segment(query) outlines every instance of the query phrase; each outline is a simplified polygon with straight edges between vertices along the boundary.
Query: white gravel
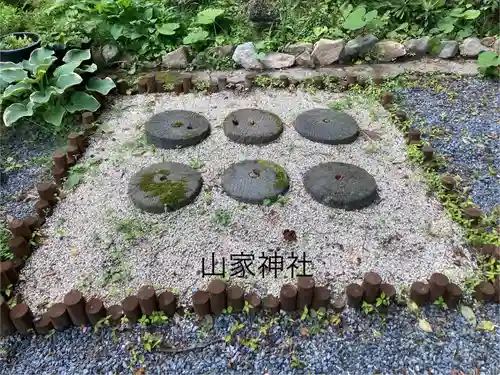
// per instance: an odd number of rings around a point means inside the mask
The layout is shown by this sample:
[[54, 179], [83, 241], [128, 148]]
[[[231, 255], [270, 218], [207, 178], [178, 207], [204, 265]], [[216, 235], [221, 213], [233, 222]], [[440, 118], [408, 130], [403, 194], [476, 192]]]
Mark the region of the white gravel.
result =
[[[33, 255], [22, 273], [21, 294], [36, 311], [48, 301], [60, 301], [70, 289], [79, 288], [88, 296], [98, 296], [113, 304], [145, 284], [180, 290], [182, 300], [186, 301], [193, 289], [206, 286], [210, 278], [201, 278], [202, 257], [210, 261], [212, 251], [219, 262], [226, 257], [226, 271], [230, 272], [230, 254], [255, 254], [254, 277], [229, 279], [260, 293], [278, 293], [283, 282], [290, 277], [286, 269], [277, 277], [259, 275], [260, 253], [276, 251], [285, 257], [284, 268], [289, 264], [288, 256], [292, 250], [312, 261], [312, 272], [319, 283], [327, 283], [338, 293], [350, 282], [359, 282], [366, 271], [378, 271], [386, 281], [401, 285], [428, 278], [435, 271], [445, 272], [453, 280], [463, 279], [473, 267], [468, 252], [462, 249], [461, 267], [456, 266], [458, 249], [463, 240], [463, 233], [447, 217], [437, 201], [427, 195], [426, 185], [405, 161], [405, 145], [400, 133], [390, 125], [382, 108], [368, 102], [353, 105], [346, 111], [355, 117], [363, 129], [379, 129], [383, 138], [373, 142], [362, 136], [351, 145], [333, 146], [317, 144], [302, 138], [294, 131], [291, 122], [302, 111], [327, 105], [344, 97], [340, 94], [273, 91], [267, 90], [238, 95], [233, 93], [174, 95], [141, 95], [119, 99], [114, 108], [102, 117], [106, 133], [94, 140], [85, 158], [101, 158], [103, 162], [85, 176], [84, 181], [60, 203], [45, 227], [46, 241]], [[163, 160], [191, 163], [194, 159], [203, 161], [204, 188], [214, 188], [210, 194], [202, 192], [193, 204], [174, 213], [159, 215], [144, 213], [133, 207], [126, 194], [129, 178], [140, 169]], [[323, 206], [313, 201], [303, 189], [301, 178], [309, 168], [326, 161], [348, 162], [364, 168], [374, 176], [379, 186], [381, 202], [360, 211], [348, 212]], [[219, 187], [222, 173], [230, 164], [240, 160], [257, 158], [277, 162], [285, 168], [291, 180], [290, 199], [284, 206], [276, 205], [270, 207], [250, 206], [246, 208], [223, 193]], [[134, 148], [143, 133], [143, 124], [153, 114], [169, 109], [185, 109], [199, 112], [208, 118], [213, 127], [211, 136], [200, 145], [180, 150], [154, 150], [150, 147]], [[274, 112], [286, 122], [285, 131], [277, 142], [264, 146], [247, 146], [231, 143], [224, 135], [220, 124], [231, 111], [246, 107], [257, 107]], [[231, 214], [230, 226], [225, 227], [213, 219], [220, 209]], [[296, 244], [285, 243], [282, 233], [285, 228], [297, 231], [298, 239]], [[133, 239], [124, 239], [124, 233], [132, 234]], [[122, 230], [116, 229], [125, 220]], [[115, 280], [108, 280], [113, 271]]]

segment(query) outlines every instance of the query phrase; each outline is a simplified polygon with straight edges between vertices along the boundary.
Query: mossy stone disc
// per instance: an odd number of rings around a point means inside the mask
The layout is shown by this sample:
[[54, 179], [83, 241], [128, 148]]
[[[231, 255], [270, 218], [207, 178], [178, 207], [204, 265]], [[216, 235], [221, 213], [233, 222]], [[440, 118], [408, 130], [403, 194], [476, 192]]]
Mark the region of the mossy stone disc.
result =
[[283, 130], [283, 124], [280, 118], [276, 115], [270, 112], [258, 109], [245, 108], [237, 110], [229, 114], [225, 119], [223, 123], [223, 128], [226, 136], [232, 141], [243, 144], [262, 144], [269, 143], [279, 138]]
[[206, 138], [210, 133], [210, 122], [203, 116], [194, 112], [182, 110], [172, 110], [155, 114], [145, 125], [145, 131], [148, 144], [153, 144], [159, 148], [168, 149], [182, 148], [198, 144]]
[[305, 189], [314, 200], [324, 205], [334, 208], [341, 208], [347, 210], [351, 210], [360, 209], [369, 205], [377, 199], [377, 185], [375, 179], [366, 170], [354, 165], [343, 163], [330, 162], [320, 164], [310, 169], [304, 176], [303, 181]]
[[318, 108], [306, 111], [298, 115], [294, 122], [294, 126], [297, 132], [305, 138], [315, 142], [334, 145], [339, 144], [346, 144], [354, 142], [359, 135], [360, 131], [358, 124], [353, 117], [343, 112], [330, 109]]
[[224, 173], [222, 180], [222, 186], [225, 192], [231, 197], [238, 201], [250, 204], [262, 204], [266, 199], [274, 200], [288, 191], [289, 187], [289, 179], [285, 170], [279, 165], [269, 161], [261, 160], [246, 160], [231, 165]]
[[135, 206], [142, 210], [152, 213], [162, 213], [166, 211], [173, 211], [183, 207], [193, 202], [200, 192], [202, 187], [202, 178], [200, 173], [186, 165], [180, 163], [170, 162], [155, 164], [141, 170], [132, 177], [129, 183], [128, 194]]

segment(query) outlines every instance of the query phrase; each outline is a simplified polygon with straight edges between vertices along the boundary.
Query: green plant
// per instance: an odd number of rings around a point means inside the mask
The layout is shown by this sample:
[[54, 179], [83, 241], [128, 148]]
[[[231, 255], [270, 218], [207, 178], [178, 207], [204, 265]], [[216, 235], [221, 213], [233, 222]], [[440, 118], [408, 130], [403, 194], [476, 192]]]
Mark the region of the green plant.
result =
[[153, 334], [149, 332], [146, 332], [142, 338], [143, 348], [148, 352], [149, 352], [156, 348], [161, 344], [163, 339], [159, 333]]
[[341, 9], [344, 16], [343, 28], [351, 32], [361, 30], [367, 29], [374, 24], [378, 14], [377, 10], [372, 10], [367, 12], [365, 7], [362, 6], [355, 8], [350, 4]]
[[0, 40], [0, 50], [11, 50], [18, 49], [29, 46], [29, 45], [33, 43], [33, 41], [27, 36], [21, 36], [11, 35], [13, 34], [5, 36], [1, 39]]
[[8, 246], [8, 241], [10, 237], [11, 233], [10, 232], [7, 228], [0, 224], [0, 261], [3, 261], [15, 258], [11, 250]]
[[363, 301], [362, 304], [362, 310], [365, 315], [371, 314], [371, 313], [375, 311], [373, 304], [371, 304], [365, 301]]
[[96, 333], [102, 328], [105, 327], [110, 326], [110, 323], [111, 315], [109, 315], [101, 319], [95, 324], [94, 328], [93, 328]]
[[283, 206], [290, 201], [291, 198], [288, 196], [279, 195], [276, 199], [265, 199], [263, 202], [264, 206], [271, 206], [276, 203], [280, 205], [281, 206]]
[[199, 158], [191, 158], [189, 161], [189, 166], [194, 169], [200, 169], [204, 166], [204, 162]]
[[377, 297], [376, 302], [376, 307], [388, 307], [390, 304], [390, 300], [388, 296], [383, 292]]
[[487, 76], [496, 77], [500, 77], [500, 56], [494, 51], [487, 51], [479, 54], [477, 62], [479, 71], [482, 75]]
[[296, 354], [292, 353], [291, 356], [291, 362], [290, 364], [292, 368], [302, 368], [306, 367], [306, 363], [302, 361], [297, 358]]
[[221, 208], [217, 209], [216, 209], [214, 214], [213, 221], [218, 225], [226, 227], [230, 225], [232, 218], [232, 217], [231, 213], [227, 210]]
[[23, 117], [41, 116], [44, 121], [57, 127], [61, 125], [63, 119], [66, 114], [87, 111], [95, 112], [101, 105], [94, 97], [85, 91], [106, 95], [115, 85], [111, 78], [100, 79], [96, 77], [92, 77], [85, 86], [84, 90], [78, 89], [83, 80], [80, 74], [96, 72], [96, 64], [86, 65], [82, 64], [91, 58], [90, 50], [71, 50], [67, 52], [63, 59], [64, 64], [52, 70], [50, 68], [57, 59], [53, 51], [45, 48], [38, 48], [32, 52], [29, 60], [18, 63], [4, 62], [0, 63], [0, 77], [1, 105], [5, 108], [3, 114], [3, 120], [6, 126], [10, 126]]
[[233, 310], [232, 306], [228, 306], [225, 310], [224, 308], [222, 312], [224, 314], [230, 314], [234, 311]]
[[149, 325], [163, 325], [167, 323], [168, 323], [168, 316], [166, 316], [164, 312], [160, 311], [154, 311], [150, 316], [144, 315], [143, 314], [139, 320], [139, 324], [144, 327], [148, 326]]
[[239, 330], [243, 329], [244, 327], [244, 326], [241, 322], [237, 322], [231, 326], [229, 330], [229, 334], [225, 336], [225, 342], [228, 343], [232, 340], [234, 334]]
[[0, 2], [0, 12], [1, 16], [0, 21], [0, 35], [4, 35], [9, 33], [14, 32], [22, 31], [24, 24], [24, 18], [25, 16], [22, 11], [15, 7], [7, 4], [3, 2]]
[[448, 307], [442, 296], [441, 296], [433, 302], [433, 304], [439, 307], [444, 310], [447, 310], [448, 308]]

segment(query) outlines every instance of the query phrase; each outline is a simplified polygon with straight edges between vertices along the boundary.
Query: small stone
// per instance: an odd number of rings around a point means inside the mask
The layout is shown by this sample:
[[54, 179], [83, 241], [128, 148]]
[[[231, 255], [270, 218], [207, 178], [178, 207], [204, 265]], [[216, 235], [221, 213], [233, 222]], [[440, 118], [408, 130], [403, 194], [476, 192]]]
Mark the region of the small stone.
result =
[[494, 44], [497, 39], [495, 36], [491, 36], [489, 37], [485, 37], [481, 39], [481, 43], [485, 46], [491, 48]]
[[313, 59], [309, 51], [306, 50], [296, 57], [295, 62], [297, 65], [306, 68], [314, 68], [315, 64]]
[[500, 54], [500, 39], [497, 39], [494, 43], [492, 49], [493, 47], [493, 51], [494, 51], [498, 54]]
[[102, 47], [101, 53], [105, 64], [109, 65], [117, 60], [119, 56], [119, 50], [117, 46], [109, 44], [107, 44]]
[[478, 38], [474, 37], [470, 37], [465, 39], [464, 40], [460, 45], [459, 47], [461, 56], [470, 57], [475, 57], [479, 55], [479, 53], [483, 52], [488, 50], [488, 48], [482, 45], [480, 40]]
[[188, 54], [186, 46], [182, 46], [177, 49], [164, 55], [162, 62], [162, 66], [166, 68], [173, 69], [185, 69], [188, 65]]
[[420, 56], [424, 55], [428, 52], [430, 44], [430, 37], [426, 36], [421, 38], [415, 39], [411, 39], [407, 40], [404, 44], [406, 50], [408, 54], [416, 56]]
[[297, 44], [292, 44], [284, 48], [284, 52], [287, 53], [297, 56], [307, 51], [309, 54], [312, 53], [313, 49], [313, 44], [311, 43], [295, 43]]
[[295, 62], [295, 58], [293, 55], [284, 53], [272, 52], [265, 55], [265, 56], [261, 61], [265, 68], [270, 69], [282, 69], [287, 68], [293, 66]]
[[376, 53], [379, 60], [387, 62], [396, 60], [398, 58], [406, 55], [406, 50], [403, 44], [393, 41], [388, 40], [386, 41], [381, 41], [376, 43], [374, 48]]
[[343, 55], [343, 57], [347, 60], [355, 59], [362, 56], [366, 55], [373, 47], [378, 41], [377, 37], [371, 34], [366, 35], [361, 35], [347, 42]]
[[248, 43], [241, 44], [236, 47], [232, 57], [233, 61], [240, 65], [245, 69], [252, 70], [256, 70], [264, 68], [262, 64], [257, 58], [257, 53], [254, 44], [251, 42], [246, 42]]
[[439, 58], [447, 59], [452, 58], [457, 54], [459, 49], [457, 41], [453, 41], [449, 40], [450, 41], [441, 41], [441, 49], [438, 55]]
[[232, 55], [234, 51], [234, 46], [232, 45], [226, 45], [218, 47], [215, 50], [214, 55], [220, 57], [227, 57]]
[[341, 39], [333, 40], [325, 39], [321, 39], [315, 43], [314, 48], [312, 54], [313, 59], [321, 66], [329, 65], [339, 60], [340, 57], [344, 48], [345, 42]]

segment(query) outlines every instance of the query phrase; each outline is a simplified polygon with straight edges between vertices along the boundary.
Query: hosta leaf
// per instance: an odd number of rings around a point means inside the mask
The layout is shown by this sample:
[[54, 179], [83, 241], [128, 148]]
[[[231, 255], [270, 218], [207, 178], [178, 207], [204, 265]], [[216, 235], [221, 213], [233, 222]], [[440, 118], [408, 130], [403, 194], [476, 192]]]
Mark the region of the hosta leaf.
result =
[[491, 321], [485, 320], [481, 320], [483, 321], [480, 321], [476, 328], [479, 330], [490, 331], [488, 332], [494, 331], [495, 327], [495, 326]]
[[4, 69], [11, 68], [22, 68], [22, 65], [18, 63], [8, 62], [0, 62], [0, 71]]
[[363, 7], [358, 7], [352, 12], [348, 15], [344, 22], [343, 27], [348, 30], [356, 30], [360, 29], [365, 26], [366, 23], [364, 19], [366, 13], [366, 9]]
[[54, 51], [49, 49], [43, 48], [36, 48], [31, 54], [29, 59], [27, 63], [23, 63], [24, 67], [29, 70], [35, 75], [38, 75], [40, 71], [46, 72], [50, 67], [57, 59], [54, 55]]
[[114, 24], [111, 28], [110, 31], [111, 34], [115, 41], [116, 40], [117, 40], [122, 36], [123, 32], [123, 26]]
[[77, 49], [72, 49], [67, 52], [63, 58], [63, 62], [68, 63], [72, 63], [77, 62], [82, 63], [82, 62], [90, 59], [91, 57], [91, 53], [89, 49], [85, 50]]
[[71, 74], [66, 74], [62, 75], [56, 79], [55, 84], [55, 86], [59, 87], [61, 89], [65, 90], [70, 87], [73, 86], [80, 84], [83, 80], [78, 74], [74, 73], [69, 73]]
[[205, 41], [209, 35], [207, 31], [199, 29], [191, 32], [185, 37], [184, 36], [183, 43], [186, 44], [194, 44], [203, 41]]
[[100, 103], [92, 96], [84, 92], [76, 91], [71, 96], [69, 102], [65, 107], [68, 112], [73, 113], [81, 111], [86, 111], [95, 112], [100, 107]]
[[365, 18], [365, 22], [368, 23], [374, 20], [377, 16], [378, 12], [375, 10], [373, 10], [367, 13], [366, 14], [364, 18]]
[[8, 83], [18, 82], [23, 80], [28, 77], [27, 72], [23, 69], [19, 67], [15, 67], [17, 68], [5, 68], [0, 70], [0, 78], [4, 81]]
[[4, 123], [7, 127], [11, 125], [21, 118], [31, 116], [33, 115], [33, 110], [34, 104], [31, 102], [27, 102], [23, 103], [15, 103], [6, 108], [3, 114], [3, 119]]
[[424, 319], [419, 319], [419, 327], [424, 331], [429, 333], [433, 332], [432, 328], [428, 322]]
[[213, 8], [209, 8], [198, 13], [196, 19], [196, 23], [199, 24], [205, 25], [209, 25], [214, 23], [216, 18], [224, 13], [224, 9]]
[[97, 92], [103, 95], [107, 95], [112, 89], [116, 87], [116, 86], [112, 79], [108, 77], [104, 78], [106, 79], [101, 79], [96, 77], [92, 77], [88, 82], [86, 86], [87, 90]]
[[476, 317], [474, 312], [470, 307], [463, 305], [462, 305], [460, 309], [462, 316], [470, 323], [475, 327], [477, 324], [477, 322]]
[[84, 65], [80, 67], [75, 69], [75, 72], [79, 74], [86, 73], [92, 73], [97, 71], [97, 65], [93, 63], [90, 65]]
[[496, 66], [500, 65], [500, 56], [496, 56], [498, 55], [493, 51], [487, 51], [480, 53], [478, 57], [477, 63], [479, 67], [485, 67]]
[[18, 82], [18, 83], [8, 86], [3, 93], [2, 98], [5, 99], [12, 96], [15, 96], [23, 92], [30, 91], [32, 88], [32, 86], [23, 82]]
[[61, 94], [65, 91], [62, 89], [56, 88], [58, 87], [49, 86], [48, 88], [42, 91], [37, 91], [33, 92], [30, 96], [30, 100], [34, 103], [41, 103], [39, 104], [47, 103], [50, 99], [53, 94]]
[[466, 11], [462, 14], [463, 19], [472, 20], [477, 18], [480, 14], [480, 12], [479, 10], [475, 10], [471, 9]]
[[66, 112], [66, 109], [61, 105], [56, 105], [49, 108], [43, 113], [43, 117], [46, 122], [56, 126], [60, 126], [61, 123], [64, 116]]
[[157, 27], [158, 32], [163, 35], [174, 35], [176, 31], [180, 26], [180, 24], [176, 23], [167, 23]]
[[73, 73], [75, 70], [80, 64], [81, 63], [77, 61], [75, 62], [69, 63], [62, 65], [58, 67], [54, 70], [54, 77], [59, 77], [63, 75]]

